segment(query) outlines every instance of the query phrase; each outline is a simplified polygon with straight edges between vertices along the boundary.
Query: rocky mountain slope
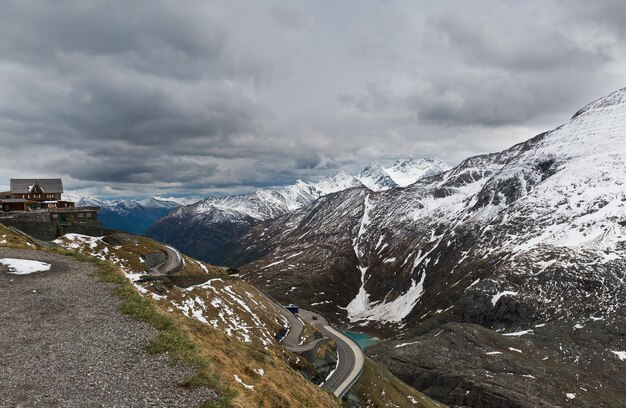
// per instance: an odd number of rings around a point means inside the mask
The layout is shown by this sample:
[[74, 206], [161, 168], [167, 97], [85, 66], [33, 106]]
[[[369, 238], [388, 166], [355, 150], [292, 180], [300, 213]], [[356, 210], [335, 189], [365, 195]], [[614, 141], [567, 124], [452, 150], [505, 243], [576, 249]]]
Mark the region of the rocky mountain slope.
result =
[[[180, 248], [184, 252], [203, 260], [219, 264], [231, 264], [242, 263], [239, 259], [232, 257], [231, 251], [239, 239], [255, 225], [260, 222], [278, 217], [309, 205], [319, 198], [337, 192], [352, 188], [365, 186], [374, 191], [378, 191], [414, 182], [422, 177], [441, 173], [448, 168], [447, 164], [437, 159], [399, 159], [390, 169], [385, 169], [375, 161], [355, 176], [343, 171], [315, 183], [298, 181], [296, 184], [275, 190], [259, 190], [253, 193], [219, 198], [210, 197], [193, 204], [179, 208], [157, 222], [146, 231], [149, 236]], [[391, 175], [399, 181], [395, 182]]]
[[575, 406], [619, 406], [626, 398], [626, 288], [624, 284], [626, 260], [626, 89], [589, 104], [564, 125], [501, 152], [469, 158], [451, 170], [423, 178], [408, 187], [376, 192], [365, 188], [353, 188], [322, 197], [309, 206], [256, 226], [244, 237], [239, 251], [241, 259], [254, 260], [243, 267], [246, 277], [283, 299], [316, 308], [339, 321], [360, 326], [395, 339], [375, 345], [369, 353], [404, 381], [449, 404], [486, 407]]

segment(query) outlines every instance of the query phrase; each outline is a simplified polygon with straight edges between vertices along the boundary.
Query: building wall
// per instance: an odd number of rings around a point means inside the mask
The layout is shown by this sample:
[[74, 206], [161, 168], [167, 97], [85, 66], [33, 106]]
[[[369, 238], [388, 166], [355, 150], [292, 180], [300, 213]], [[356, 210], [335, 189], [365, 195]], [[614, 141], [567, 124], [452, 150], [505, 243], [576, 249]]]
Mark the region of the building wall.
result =
[[52, 241], [58, 237], [58, 229], [56, 223], [41, 221], [34, 221], [22, 220], [11, 218], [2, 218], [0, 221], [4, 225], [16, 228], [35, 238], [47, 241]]
[[98, 224], [84, 224], [70, 223], [62, 224], [46, 221], [37, 221], [23, 220], [12, 218], [0, 218], [0, 223], [16, 228], [40, 240], [51, 241], [62, 235], [72, 233], [93, 236], [101, 236], [105, 235], [105, 230]]

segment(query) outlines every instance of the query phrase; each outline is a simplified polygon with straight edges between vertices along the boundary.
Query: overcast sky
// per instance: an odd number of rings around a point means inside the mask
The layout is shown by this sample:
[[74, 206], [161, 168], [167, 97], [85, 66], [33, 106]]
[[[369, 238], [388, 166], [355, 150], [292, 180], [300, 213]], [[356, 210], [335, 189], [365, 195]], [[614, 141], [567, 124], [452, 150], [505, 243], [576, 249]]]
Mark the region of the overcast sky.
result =
[[286, 185], [299, 178], [311, 180], [344, 168], [355, 171], [374, 159], [386, 163], [401, 156], [438, 157], [454, 165], [467, 156], [501, 150], [565, 122], [585, 103], [626, 86], [626, 8], [621, 1], [438, 1], [313, 0], [137, 1], [63, 1], [5, 0], [0, 5], [0, 189], [7, 187], [9, 177], [63, 177], [66, 188], [100, 196], [186, 195], [247, 191], [257, 187]]

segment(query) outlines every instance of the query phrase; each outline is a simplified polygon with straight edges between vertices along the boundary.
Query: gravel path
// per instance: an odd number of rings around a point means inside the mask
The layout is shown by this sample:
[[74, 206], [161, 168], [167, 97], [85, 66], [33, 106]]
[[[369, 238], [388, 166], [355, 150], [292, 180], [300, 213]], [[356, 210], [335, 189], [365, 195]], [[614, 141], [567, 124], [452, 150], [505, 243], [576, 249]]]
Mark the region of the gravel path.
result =
[[91, 274], [96, 270], [93, 265], [76, 261], [72, 258], [38, 251], [28, 251], [0, 248], [0, 258], [21, 258], [43, 261], [53, 265], [50, 271], [24, 275], [8, 274], [8, 268], [0, 264], [0, 407], [165, 407], [192, 407], [216, 397], [215, 391], [206, 388], [194, 389], [183, 388], [180, 383], [191, 374], [190, 369], [173, 364], [167, 355], [149, 355], [144, 349], [145, 344], [156, 335], [156, 331], [148, 325], [131, 319], [118, 311], [119, 300], [111, 293], [111, 284], [100, 283]]

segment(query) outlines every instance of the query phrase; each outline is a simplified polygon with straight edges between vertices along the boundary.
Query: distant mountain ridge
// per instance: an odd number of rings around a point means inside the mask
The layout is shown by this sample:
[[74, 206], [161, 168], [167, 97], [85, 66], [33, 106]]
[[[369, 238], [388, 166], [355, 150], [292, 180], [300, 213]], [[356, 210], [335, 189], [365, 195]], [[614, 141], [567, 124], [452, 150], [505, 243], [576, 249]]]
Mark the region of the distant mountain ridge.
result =
[[92, 198], [82, 198], [69, 196], [75, 200], [77, 206], [96, 206], [100, 207], [98, 218], [105, 228], [121, 230], [137, 234], [142, 234], [155, 222], [183, 204], [170, 198], [152, 197], [141, 200], [107, 200]]
[[217, 264], [239, 262], [228, 255], [233, 242], [257, 223], [287, 214], [309, 205], [321, 197], [349, 189], [366, 187], [372, 191], [381, 191], [416, 182], [422, 178], [439, 174], [450, 167], [439, 159], [421, 159], [409, 158], [398, 160], [388, 169], [383, 168], [378, 162], [372, 162], [361, 172], [355, 175], [342, 171], [316, 182], [298, 181], [294, 184], [280, 189], [263, 189], [250, 193], [219, 198], [209, 197], [191, 205], [179, 207], [158, 221], [146, 231], [149, 236], [172, 245], [193, 256]]

